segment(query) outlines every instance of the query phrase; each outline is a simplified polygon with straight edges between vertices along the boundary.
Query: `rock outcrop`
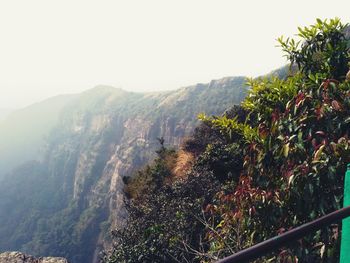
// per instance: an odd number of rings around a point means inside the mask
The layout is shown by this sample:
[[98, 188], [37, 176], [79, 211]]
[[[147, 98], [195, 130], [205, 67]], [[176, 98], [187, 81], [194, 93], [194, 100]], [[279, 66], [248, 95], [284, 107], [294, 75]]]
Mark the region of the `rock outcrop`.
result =
[[36, 258], [32, 256], [24, 254], [20, 252], [3, 252], [5, 253], [0, 253], [0, 263], [69, 263], [66, 259], [59, 257], [42, 257]]

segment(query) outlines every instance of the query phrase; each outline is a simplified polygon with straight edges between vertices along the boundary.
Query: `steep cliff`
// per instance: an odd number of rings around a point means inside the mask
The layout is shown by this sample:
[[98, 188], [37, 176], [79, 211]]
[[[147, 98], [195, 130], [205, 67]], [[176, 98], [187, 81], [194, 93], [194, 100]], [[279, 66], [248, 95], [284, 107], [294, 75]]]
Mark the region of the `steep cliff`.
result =
[[31, 254], [44, 256], [49, 255], [66, 257], [73, 263], [86, 263], [96, 261], [99, 250], [107, 244], [110, 229], [123, 222], [125, 215], [123, 207], [123, 177], [131, 175], [133, 171], [153, 159], [155, 150], [159, 147], [156, 138], [163, 137], [167, 145], [175, 147], [179, 145], [182, 139], [192, 131], [197, 122], [196, 115], [201, 112], [208, 114], [219, 114], [232, 105], [240, 102], [246, 94], [243, 77], [226, 78], [173, 91], [149, 93], [134, 93], [109, 87], [98, 87], [68, 99], [57, 113], [57, 119], [46, 136], [45, 144], [40, 145], [42, 154], [33, 156], [37, 158], [18, 167], [4, 178], [0, 187], [0, 250], [20, 250]]

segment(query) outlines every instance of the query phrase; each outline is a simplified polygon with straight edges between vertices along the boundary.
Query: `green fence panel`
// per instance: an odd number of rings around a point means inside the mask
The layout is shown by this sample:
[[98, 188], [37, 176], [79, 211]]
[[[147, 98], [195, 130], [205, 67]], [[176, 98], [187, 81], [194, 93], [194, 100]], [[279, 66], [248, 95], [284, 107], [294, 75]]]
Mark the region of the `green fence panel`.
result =
[[[342, 221], [342, 231], [341, 244], [341, 248], [340, 263], [350, 263], [350, 217], [347, 218]], [[350, 164], [348, 164], [344, 182], [344, 207], [350, 206]]]

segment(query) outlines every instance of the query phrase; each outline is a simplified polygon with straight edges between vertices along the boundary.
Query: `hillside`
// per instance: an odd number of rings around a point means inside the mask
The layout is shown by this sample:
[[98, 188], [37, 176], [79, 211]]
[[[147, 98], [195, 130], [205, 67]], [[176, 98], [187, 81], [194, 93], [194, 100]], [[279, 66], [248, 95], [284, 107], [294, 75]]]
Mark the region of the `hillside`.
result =
[[209, 115], [220, 114], [232, 105], [240, 103], [246, 94], [243, 77], [230, 77], [204, 84], [200, 84], [172, 91], [148, 93], [134, 93], [110, 87], [100, 86], [78, 95], [53, 99], [12, 114], [1, 126], [0, 139], [3, 158], [2, 163], [3, 171], [16, 168], [5, 176], [0, 186], [0, 251], [19, 250], [37, 256], [65, 256], [71, 263], [87, 263], [96, 261], [98, 253], [104, 245], [110, 246], [109, 231], [124, 220], [124, 186], [122, 178], [131, 175], [133, 171], [141, 167], [155, 157], [155, 151], [159, 148], [157, 137], [163, 137], [167, 146], [176, 148], [185, 136], [189, 135], [198, 123], [197, 114], [203, 112]]

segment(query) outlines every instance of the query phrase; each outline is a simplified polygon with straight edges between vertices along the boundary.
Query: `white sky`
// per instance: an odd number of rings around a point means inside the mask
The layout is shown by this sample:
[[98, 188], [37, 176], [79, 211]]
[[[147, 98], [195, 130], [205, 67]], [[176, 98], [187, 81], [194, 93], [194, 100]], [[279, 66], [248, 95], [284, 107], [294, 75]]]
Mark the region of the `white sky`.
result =
[[327, 18], [340, 17], [344, 22], [350, 22], [350, 0], [295, 0], [291, 1], [277, 0], [210, 0], [109, 0], [0, 0], [0, 108], [8, 108], [21, 107], [54, 95], [79, 92], [101, 84], [111, 85], [134, 91], [146, 91], [172, 89], [227, 76], [239, 75], [254, 76], [266, 73], [284, 64], [285, 60], [275, 40], [280, 35], [293, 36], [297, 27], [312, 24], [316, 18]]

